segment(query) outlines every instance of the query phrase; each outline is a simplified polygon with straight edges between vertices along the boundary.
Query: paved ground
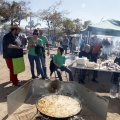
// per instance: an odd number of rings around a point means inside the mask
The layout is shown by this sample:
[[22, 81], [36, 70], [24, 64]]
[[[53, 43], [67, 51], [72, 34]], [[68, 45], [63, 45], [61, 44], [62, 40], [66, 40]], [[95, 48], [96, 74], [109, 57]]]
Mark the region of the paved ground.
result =
[[[109, 98], [109, 94], [109, 90], [111, 86], [110, 77], [110, 73], [100, 72], [98, 78], [100, 83], [99, 84], [93, 83], [90, 79], [86, 78], [86, 83], [87, 84], [83, 85], [90, 89], [94, 91], [98, 94], [107, 98], [108, 99], [109, 99], [109, 105], [107, 117], [107, 120], [120, 120], [120, 99], [116, 98], [117, 99], [113, 99]], [[8, 116], [7, 115], [7, 95], [11, 93], [12, 92], [18, 88], [16, 87], [11, 85], [13, 84], [9, 82], [9, 72], [6, 66], [4, 59], [3, 60], [1, 54], [0, 56], [0, 120], [6, 120]], [[26, 68], [25, 72], [21, 73], [18, 77], [21, 82], [22, 86], [25, 83], [31, 78], [29, 62], [28, 59], [27, 54], [24, 56], [25, 60], [25, 64]], [[50, 58], [51, 57], [47, 57], [47, 66], [49, 66]], [[51, 50], [51, 53], [56, 53], [56, 51], [55, 50]], [[74, 78], [75, 81], [77, 81], [77, 74]], [[49, 68], [48, 70], [48, 76], [49, 74]]]

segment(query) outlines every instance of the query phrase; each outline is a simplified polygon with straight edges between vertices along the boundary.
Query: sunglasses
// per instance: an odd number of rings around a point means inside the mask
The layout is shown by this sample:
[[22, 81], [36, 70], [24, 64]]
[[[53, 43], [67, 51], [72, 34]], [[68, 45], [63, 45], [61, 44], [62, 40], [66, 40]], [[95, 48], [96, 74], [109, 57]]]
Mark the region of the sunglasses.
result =
[[33, 35], [38, 35], [40, 33], [37, 32], [33, 32]]

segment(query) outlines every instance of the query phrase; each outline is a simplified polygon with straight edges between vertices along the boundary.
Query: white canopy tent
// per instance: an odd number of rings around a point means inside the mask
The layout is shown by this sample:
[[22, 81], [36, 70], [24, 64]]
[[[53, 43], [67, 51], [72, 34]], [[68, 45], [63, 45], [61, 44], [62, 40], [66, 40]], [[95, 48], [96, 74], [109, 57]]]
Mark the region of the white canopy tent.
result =
[[102, 21], [96, 24], [89, 25], [88, 28], [84, 29], [85, 30], [80, 31], [80, 34], [88, 34], [89, 31], [91, 33], [89, 34], [99, 35], [103, 35], [116, 36], [120, 36], [120, 21], [115, 20], [113, 19], [109, 19], [111, 20]]

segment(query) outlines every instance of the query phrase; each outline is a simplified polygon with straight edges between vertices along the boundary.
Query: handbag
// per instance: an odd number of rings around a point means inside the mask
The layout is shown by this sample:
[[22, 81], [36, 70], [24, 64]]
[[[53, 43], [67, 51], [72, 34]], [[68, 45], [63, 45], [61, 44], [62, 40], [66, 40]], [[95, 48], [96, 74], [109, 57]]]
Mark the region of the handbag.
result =
[[24, 58], [22, 57], [18, 57], [20, 58], [13, 58], [12, 60], [13, 64], [13, 68], [14, 74], [17, 74], [22, 72], [25, 71], [25, 65]]
[[36, 45], [38, 46], [35, 47], [35, 52], [38, 56], [46, 58], [45, 57], [45, 50], [43, 46]]

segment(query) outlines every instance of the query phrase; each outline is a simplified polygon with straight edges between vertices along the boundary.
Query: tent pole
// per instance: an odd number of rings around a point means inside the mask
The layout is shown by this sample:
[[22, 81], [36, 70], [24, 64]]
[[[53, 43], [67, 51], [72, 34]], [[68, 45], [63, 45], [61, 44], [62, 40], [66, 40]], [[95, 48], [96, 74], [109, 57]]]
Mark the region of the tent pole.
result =
[[90, 32], [89, 35], [89, 43], [90, 45], [91, 36], [92, 32]]
[[87, 45], [89, 42], [89, 32], [88, 30], [87, 39]]

